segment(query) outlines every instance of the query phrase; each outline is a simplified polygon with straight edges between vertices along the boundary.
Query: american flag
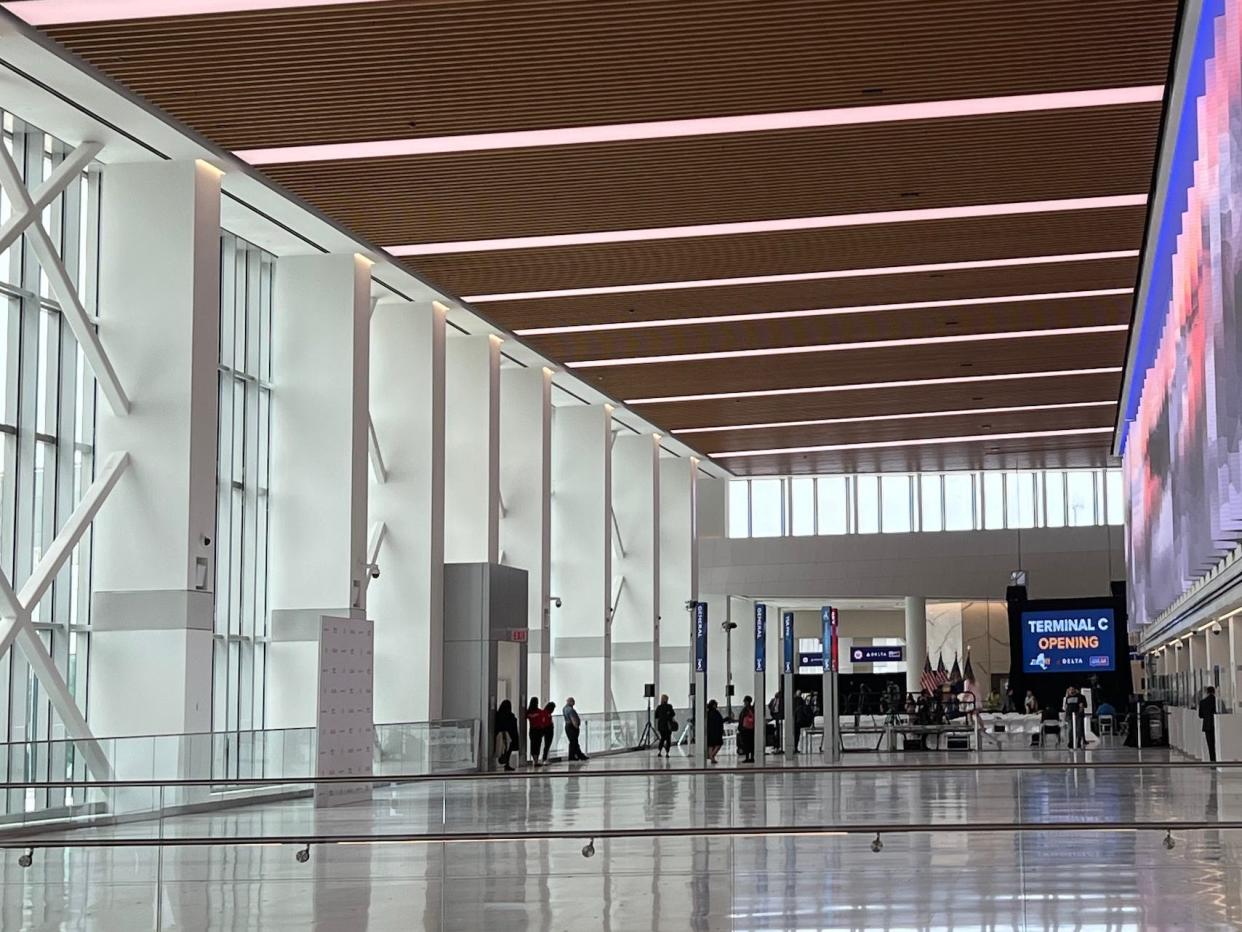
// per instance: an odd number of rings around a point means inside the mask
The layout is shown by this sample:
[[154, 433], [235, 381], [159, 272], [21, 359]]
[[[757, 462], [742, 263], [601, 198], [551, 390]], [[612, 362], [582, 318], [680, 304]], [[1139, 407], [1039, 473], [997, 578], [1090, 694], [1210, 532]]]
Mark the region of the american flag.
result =
[[920, 685], [924, 693], [933, 694], [937, 692], [941, 685], [947, 681], [947, 675], [944, 669], [942, 657], [939, 670], [932, 670], [929, 654], [925, 660], [925, 665], [920, 680]]

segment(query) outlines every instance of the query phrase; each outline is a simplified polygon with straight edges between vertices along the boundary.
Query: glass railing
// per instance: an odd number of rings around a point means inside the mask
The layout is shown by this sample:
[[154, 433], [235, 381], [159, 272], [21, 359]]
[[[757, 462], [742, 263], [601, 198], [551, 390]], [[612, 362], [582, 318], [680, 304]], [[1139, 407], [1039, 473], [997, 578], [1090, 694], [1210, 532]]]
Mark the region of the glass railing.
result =
[[[312, 777], [316, 771], [317, 736], [314, 727], [101, 738], [95, 740], [112, 769], [111, 779], [121, 781], [219, 780], [223, 784], [233, 780], [259, 779], [294, 780]], [[32, 813], [52, 819], [99, 814], [103, 801], [81, 790], [100, 779], [87, 768], [80, 743], [64, 739], [0, 744], [0, 782], [65, 782], [65, 786], [6, 791], [0, 795], [0, 827], [15, 817], [25, 818]], [[477, 768], [478, 724], [477, 720], [376, 724], [375, 728], [373, 774], [430, 774], [469, 771]], [[278, 791], [262, 786], [245, 791], [250, 795]], [[220, 788], [215, 795], [229, 792]]]

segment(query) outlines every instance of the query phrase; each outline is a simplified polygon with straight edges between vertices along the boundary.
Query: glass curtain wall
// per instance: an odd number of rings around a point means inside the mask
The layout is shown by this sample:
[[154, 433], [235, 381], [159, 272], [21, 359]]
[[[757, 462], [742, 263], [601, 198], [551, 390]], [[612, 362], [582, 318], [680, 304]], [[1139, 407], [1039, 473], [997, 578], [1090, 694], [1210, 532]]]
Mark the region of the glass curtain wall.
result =
[[[0, 568], [19, 590], [92, 482], [96, 392], [94, 379], [28, 239], [22, 236], [0, 255]], [[81, 709], [86, 712], [88, 697], [91, 534], [87, 532], [32, 615], [35, 627]], [[73, 179], [63, 193], [43, 210], [41, 220], [89, 312], [95, 313], [100, 175], [89, 168]], [[64, 726], [19, 648], [0, 656], [0, 733], [7, 742], [46, 741], [67, 738]], [[3, 116], [3, 144], [11, 154], [28, 189], [37, 189], [73, 148], [6, 112]], [[69, 741], [49, 751], [0, 757], [0, 776], [10, 781], [82, 778], [85, 764]], [[7, 194], [0, 194], [0, 225], [12, 219], [14, 207]], [[58, 804], [49, 790], [43, 800], [24, 799], [26, 807]]]
[[1124, 514], [1120, 469], [1087, 470], [1022, 470], [909, 474], [809, 476], [730, 480], [728, 497], [728, 535], [733, 538], [919, 532], [1121, 524]]
[[[271, 387], [271, 321], [275, 256], [231, 234], [223, 233], [221, 253], [221, 314], [219, 368], [219, 438], [215, 613], [213, 664], [213, 730], [231, 732], [263, 728], [268, 634], [267, 585]], [[228, 764], [229, 776], [242, 776], [236, 754]]]

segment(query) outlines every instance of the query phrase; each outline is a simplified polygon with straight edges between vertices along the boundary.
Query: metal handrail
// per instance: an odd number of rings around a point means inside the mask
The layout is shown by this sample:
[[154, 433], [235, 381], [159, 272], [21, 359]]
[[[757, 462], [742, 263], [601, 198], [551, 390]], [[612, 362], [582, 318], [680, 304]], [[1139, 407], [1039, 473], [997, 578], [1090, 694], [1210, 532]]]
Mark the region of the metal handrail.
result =
[[814, 773], [821, 774], [874, 773], [1072, 770], [1122, 770], [1145, 769], [1173, 770], [1242, 769], [1242, 762], [1164, 761], [1067, 761], [955, 762], [796, 765], [786, 766], [749, 766], [742, 768], [698, 767], [576, 770], [572, 771], [530, 770], [511, 772], [458, 772], [438, 774], [370, 774], [296, 777], [160, 779], [87, 781], [2, 782], [0, 790], [75, 788], [133, 788], [219, 786], [272, 786], [332, 784], [386, 784], [432, 782], [501, 781], [580, 778], [595, 779], [621, 776], [717, 775], [732, 776], [755, 774], [773, 775]]
[[980, 833], [1080, 832], [1182, 832], [1219, 830], [1230, 831], [1242, 830], [1242, 821], [1181, 821], [1134, 820], [1111, 822], [1053, 822], [1037, 823], [967, 822], [875, 823], [842, 825], [657, 827], [548, 830], [535, 832], [497, 831], [449, 833], [403, 833], [381, 834], [345, 833], [330, 835], [237, 836], [228, 838], [197, 836], [108, 838], [96, 836], [78, 838], [0, 837], [0, 849], [76, 848], [202, 847], [207, 846], [271, 847], [281, 845], [378, 844], [441, 844], [613, 839], [744, 837], [778, 837], [916, 834], [964, 829]]

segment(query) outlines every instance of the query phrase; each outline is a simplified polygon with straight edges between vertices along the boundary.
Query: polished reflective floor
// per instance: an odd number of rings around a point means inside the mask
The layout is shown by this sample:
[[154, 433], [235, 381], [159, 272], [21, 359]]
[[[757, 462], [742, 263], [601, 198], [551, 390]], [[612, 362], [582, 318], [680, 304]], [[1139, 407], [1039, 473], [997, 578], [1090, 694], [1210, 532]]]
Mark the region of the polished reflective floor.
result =
[[[1125, 761], [1125, 768], [939, 771], [905, 755], [886, 762], [908, 768], [883, 772], [691, 773], [675, 758], [654, 775], [619, 772], [657, 762], [641, 754], [590, 762], [592, 776], [425, 783], [376, 790], [370, 802], [317, 810], [300, 800], [93, 829], [75, 837], [217, 837], [298, 834], [571, 830], [584, 836], [537, 841], [319, 845], [305, 864], [294, 859], [295, 845], [37, 850], [30, 869], [18, 867], [17, 852], [6, 852], [0, 874], [2, 929], [240, 929], [669, 930], [786, 929], [1242, 929], [1242, 832], [1211, 828], [1174, 832], [1171, 851], [1161, 831], [971, 831], [970, 824], [1242, 821], [1242, 770], [1160, 769], [1167, 752], [1093, 751], [1094, 759]], [[591, 830], [690, 828], [730, 826], [744, 834], [707, 838], [661, 834], [645, 838], [596, 839], [594, 857], [582, 857]], [[885, 834], [880, 852], [871, 851], [872, 836], [831, 831], [879, 823], [922, 825], [925, 830]], [[822, 826], [819, 835], [761, 837], [745, 831], [785, 825]], [[984, 765], [1034, 760], [1030, 753], [978, 755]], [[1064, 764], [1075, 758], [1063, 752], [1040, 752], [1049, 763]], [[919, 756], [925, 764], [970, 757]], [[846, 764], [875, 761], [851, 754]]]

